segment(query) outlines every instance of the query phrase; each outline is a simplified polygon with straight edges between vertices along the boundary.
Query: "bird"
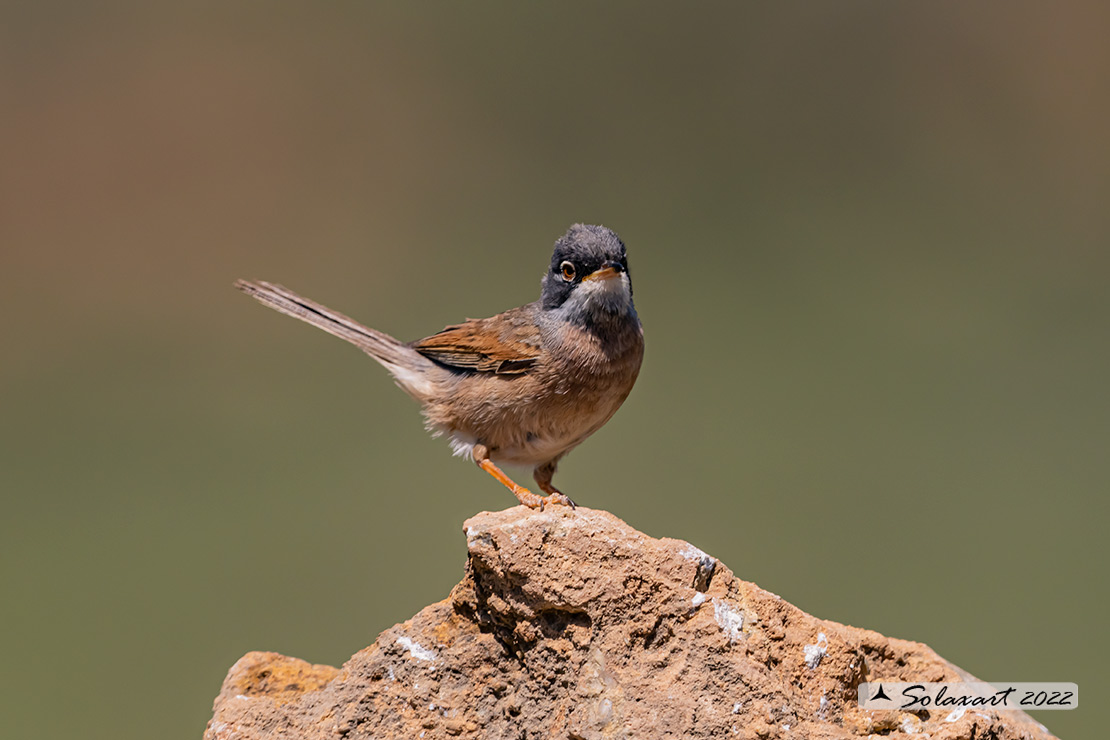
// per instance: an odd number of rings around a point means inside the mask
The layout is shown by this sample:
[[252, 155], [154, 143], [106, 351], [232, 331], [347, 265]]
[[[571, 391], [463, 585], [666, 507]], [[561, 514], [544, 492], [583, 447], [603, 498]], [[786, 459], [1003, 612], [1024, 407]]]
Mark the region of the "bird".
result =
[[[435, 436], [446, 435], [455, 455], [467, 457], [511, 491], [521, 505], [541, 510], [550, 503], [573, 507], [577, 504], [551, 483], [560, 460], [605, 424], [628, 397], [639, 374], [644, 352], [643, 328], [635, 308], [625, 244], [615, 232], [601, 225], [574, 224], [557, 240], [536, 301], [484, 319], [468, 319], [417, 341], [403, 342], [271, 282], [237, 280], [235, 286], [268, 307], [311, 324], [356, 346], [386, 368], [400, 388], [421, 404], [426, 428]], [[500, 466], [529, 466], [543, 497], [516, 483]]]

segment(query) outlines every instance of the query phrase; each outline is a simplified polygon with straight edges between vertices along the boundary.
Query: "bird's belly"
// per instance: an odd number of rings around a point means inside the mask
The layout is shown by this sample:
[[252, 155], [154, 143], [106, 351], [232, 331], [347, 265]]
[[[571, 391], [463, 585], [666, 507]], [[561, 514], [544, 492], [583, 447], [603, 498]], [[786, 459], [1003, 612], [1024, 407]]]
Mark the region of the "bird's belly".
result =
[[482, 415], [484, 423], [476, 426], [441, 428], [448, 436], [455, 455], [471, 457], [474, 444], [482, 443], [487, 447], [492, 460], [499, 463], [534, 467], [557, 459], [582, 442], [610, 419], [624, 400], [625, 392], [614, 397], [608, 394], [574, 393], [503, 406]]
[[489, 448], [490, 456], [495, 462], [513, 465], [537, 466], [560, 457], [583, 441], [607, 421], [611, 413], [599, 418], [594, 415], [585, 415], [571, 423], [559, 424], [550, 424], [539, 418], [534, 419], [530, 429], [495, 428], [480, 437], [466, 430], [456, 429], [448, 431], [450, 443], [456, 455], [470, 457], [474, 446], [480, 441]]
[[576, 434], [565, 434], [558, 436], [534, 436], [515, 446], [498, 448], [491, 456], [495, 462], [502, 462], [512, 465], [523, 465], [533, 467], [557, 459], [582, 442], [594, 429], [590, 429], [584, 433]]

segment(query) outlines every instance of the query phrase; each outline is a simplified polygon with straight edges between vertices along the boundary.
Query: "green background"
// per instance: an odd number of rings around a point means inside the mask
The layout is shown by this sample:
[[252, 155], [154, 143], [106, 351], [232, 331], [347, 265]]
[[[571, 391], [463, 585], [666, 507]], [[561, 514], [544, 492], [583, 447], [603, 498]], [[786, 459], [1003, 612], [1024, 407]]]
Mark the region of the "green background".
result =
[[513, 503], [506, 491], [423, 432], [416, 408], [375, 364], [342, 342], [266, 310], [231, 289], [235, 277], [272, 279], [406, 340], [535, 299], [553, 241], [575, 220], [610, 225], [626, 240], [648, 350], [638, 386], [614, 420], [563, 463], [558, 483], [583, 505], [610, 510], [651, 535], [688, 539], [753, 581], [821, 617], [923, 642], [984, 680], [1079, 682], [1087, 708], [1034, 715], [1062, 737], [1096, 737], [1107, 590], [1106, 504], [1110, 478], [1110, 136], [1110, 6], [1031, 3], [621, 3], [495, 4], [243, 3], [121, 5], [5, 2], [0, 8], [0, 347], [0, 640], [0, 717], [3, 737], [199, 738], [226, 669], [247, 650], [269, 650], [338, 665], [388, 627], [444, 596], [463, 573], [465, 517]]

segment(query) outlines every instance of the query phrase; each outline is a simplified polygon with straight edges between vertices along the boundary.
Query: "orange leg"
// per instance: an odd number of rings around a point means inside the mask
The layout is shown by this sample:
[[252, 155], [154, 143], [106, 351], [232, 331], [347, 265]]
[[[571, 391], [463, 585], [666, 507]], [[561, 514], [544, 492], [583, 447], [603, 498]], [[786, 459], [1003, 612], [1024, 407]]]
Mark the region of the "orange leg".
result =
[[478, 466], [484, 470], [505, 486], [516, 496], [520, 503], [530, 508], [538, 508], [542, 510], [545, 502], [543, 498], [518, 485], [513, 481], [489, 459], [478, 461]]
[[478, 444], [473, 448], [473, 456], [477, 465], [509, 489], [521, 504], [530, 508], [542, 510], [547, 503], [569, 503], [573, 508], [573, 503], [561, 494], [555, 494], [545, 498], [537, 495], [517, 484], [489, 459], [489, 450], [483, 445]]

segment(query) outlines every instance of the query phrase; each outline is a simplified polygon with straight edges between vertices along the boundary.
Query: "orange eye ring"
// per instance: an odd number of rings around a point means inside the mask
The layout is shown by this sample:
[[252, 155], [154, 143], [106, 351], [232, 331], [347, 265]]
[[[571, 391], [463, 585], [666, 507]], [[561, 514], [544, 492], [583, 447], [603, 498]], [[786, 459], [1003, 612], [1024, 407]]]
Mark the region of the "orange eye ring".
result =
[[563, 261], [560, 266], [560, 271], [564, 280], [571, 283], [575, 278], [576, 274], [576, 269], [573, 263], [569, 261]]

